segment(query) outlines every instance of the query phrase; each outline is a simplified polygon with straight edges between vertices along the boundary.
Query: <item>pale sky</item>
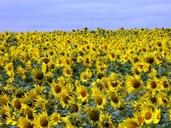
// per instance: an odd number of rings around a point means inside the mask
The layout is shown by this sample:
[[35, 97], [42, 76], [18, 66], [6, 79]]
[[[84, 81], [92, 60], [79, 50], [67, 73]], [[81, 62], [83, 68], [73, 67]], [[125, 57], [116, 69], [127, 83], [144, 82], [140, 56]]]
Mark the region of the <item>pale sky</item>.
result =
[[0, 31], [43, 31], [64, 30], [81, 29], [87, 27], [90, 29], [96, 29], [97, 27], [107, 29], [115, 29], [123, 27], [128, 29], [129, 28], [149, 28], [160, 27], [158, 28], [165, 27], [171, 27], [171, 0], [0, 0]]

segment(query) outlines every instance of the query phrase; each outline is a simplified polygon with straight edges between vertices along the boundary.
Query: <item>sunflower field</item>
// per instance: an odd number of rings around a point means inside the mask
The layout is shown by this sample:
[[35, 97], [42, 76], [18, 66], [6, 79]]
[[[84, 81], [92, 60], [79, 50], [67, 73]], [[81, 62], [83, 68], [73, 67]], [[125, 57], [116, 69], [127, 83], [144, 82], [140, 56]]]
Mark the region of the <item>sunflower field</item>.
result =
[[0, 128], [91, 128], [171, 128], [171, 29], [158, 28], [150, 29], [129, 29], [107, 30], [103, 29], [89, 30], [85, 28], [81, 30], [75, 30], [68, 32], [63, 31], [43, 32], [0, 32]]

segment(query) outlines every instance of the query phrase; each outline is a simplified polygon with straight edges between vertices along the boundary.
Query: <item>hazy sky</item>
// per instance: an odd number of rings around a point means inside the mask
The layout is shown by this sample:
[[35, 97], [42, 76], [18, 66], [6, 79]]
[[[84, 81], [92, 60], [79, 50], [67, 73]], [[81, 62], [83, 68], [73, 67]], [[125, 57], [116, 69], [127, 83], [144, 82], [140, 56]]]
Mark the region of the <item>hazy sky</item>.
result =
[[64, 30], [81, 29], [87, 27], [90, 29], [96, 29], [97, 27], [109, 29], [116, 29], [121, 27], [128, 28], [140, 28], [144, 27], [148, 28], [161, 27], [171, 27], [171, 0], [0, 0], [0, 31], [32, 31], [36, 30], [41, 31]]

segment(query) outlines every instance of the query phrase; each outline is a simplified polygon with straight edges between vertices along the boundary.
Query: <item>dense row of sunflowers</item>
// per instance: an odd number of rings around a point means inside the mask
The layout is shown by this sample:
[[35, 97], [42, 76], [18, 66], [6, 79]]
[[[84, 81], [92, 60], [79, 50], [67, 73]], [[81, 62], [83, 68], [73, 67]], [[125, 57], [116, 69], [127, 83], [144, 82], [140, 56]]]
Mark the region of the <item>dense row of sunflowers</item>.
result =
[[10, 32], [1, 32], [0, 35], [0, 127], [5, 128], [54, 128], [73, 128], [77, 127], [90, 128], [100, 127], [98, 128], [136, 128], [140, 127], [144, 128], [148, 127], [163, 128], [171, 127], [171, 29], [136, 29], [128, 30], [120, 29], [116, 31], [99, 29], [95, 31], [89, 31], [86, 29], [69, 32], [58, 31], [50, 32], [18, 32], [14, 33]]

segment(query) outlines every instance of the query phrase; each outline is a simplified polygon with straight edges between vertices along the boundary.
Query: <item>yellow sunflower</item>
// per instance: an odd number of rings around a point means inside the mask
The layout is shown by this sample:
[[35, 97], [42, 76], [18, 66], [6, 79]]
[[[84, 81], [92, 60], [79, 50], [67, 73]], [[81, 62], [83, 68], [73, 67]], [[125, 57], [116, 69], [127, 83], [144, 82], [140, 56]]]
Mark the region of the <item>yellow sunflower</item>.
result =
[[41, 113], [40, 113], [36, 115], [35, 114], [35, 118], [33, 122], [33, 123], [36, 128], [49, 128], [50, 124], [49, 121], [50, 123], [49, 118], [46, 111], [45, 111]]
[[60, 86], [62, 85], [55, 82], [54, 81], [51, 85], [52, 94], [56, 97], [55, 98], [59, 99], [57, 98], [59, 98], [63, 88], [64, 87]]
[[143, 80], [141, 80], [139, 75], [130, 76], [128, 75], [126, 79], [126, 88], [128, 93], [135, 92], [137, 92], [143, 89], [144, 85], [142, 81]]
[[72, 77], [73, 73], [73, 71], [71, 67], [69, 66], [65, 66], [64, 68], [63, 75], [67, 77]]
[[88, 99], [89, 95], [88, 90], [85, 86], [79, 85], [80, 86], [76, 86], [77, 98], [82, 102], [84, 102]]
[[100, 90], [96, 87], [94, 87], [90, 90], [92, 90], [92, 92], [91, 96], [95, 102], [97, 106], [97, 108], [102, 109], [103, 109], [106, 102], [106, 98], [104, 94], [102, 94]]
[[85, 71], [81, 72], [80, 77], [80, 78], [82, 82], [86, 82], [92, 77], [92, 73], [88, 67]]
[[61, 123], [61, 115], [59, 113], [53, 112], [51, 116], [50, 117], [50, 126], [54, 126], [58, 124], [60, 121]]
[[133, 119], [128, 117], [128, 118], [125, 119], [120, 123], [118, 128], [139, 128], [139, 126], [137, 120]]
[[18, 127], [21, 128], [34, 128], [34, 126], [29, 120], [25, 118], [21, 118], [18, 122]]
[[109, 90], [108, 94], [107, 94], [110, 100], [110, 103], [113, 108], [120, 108], [123, 102], [122, 97], [117, 95], [116, 92], [110, 91]]

